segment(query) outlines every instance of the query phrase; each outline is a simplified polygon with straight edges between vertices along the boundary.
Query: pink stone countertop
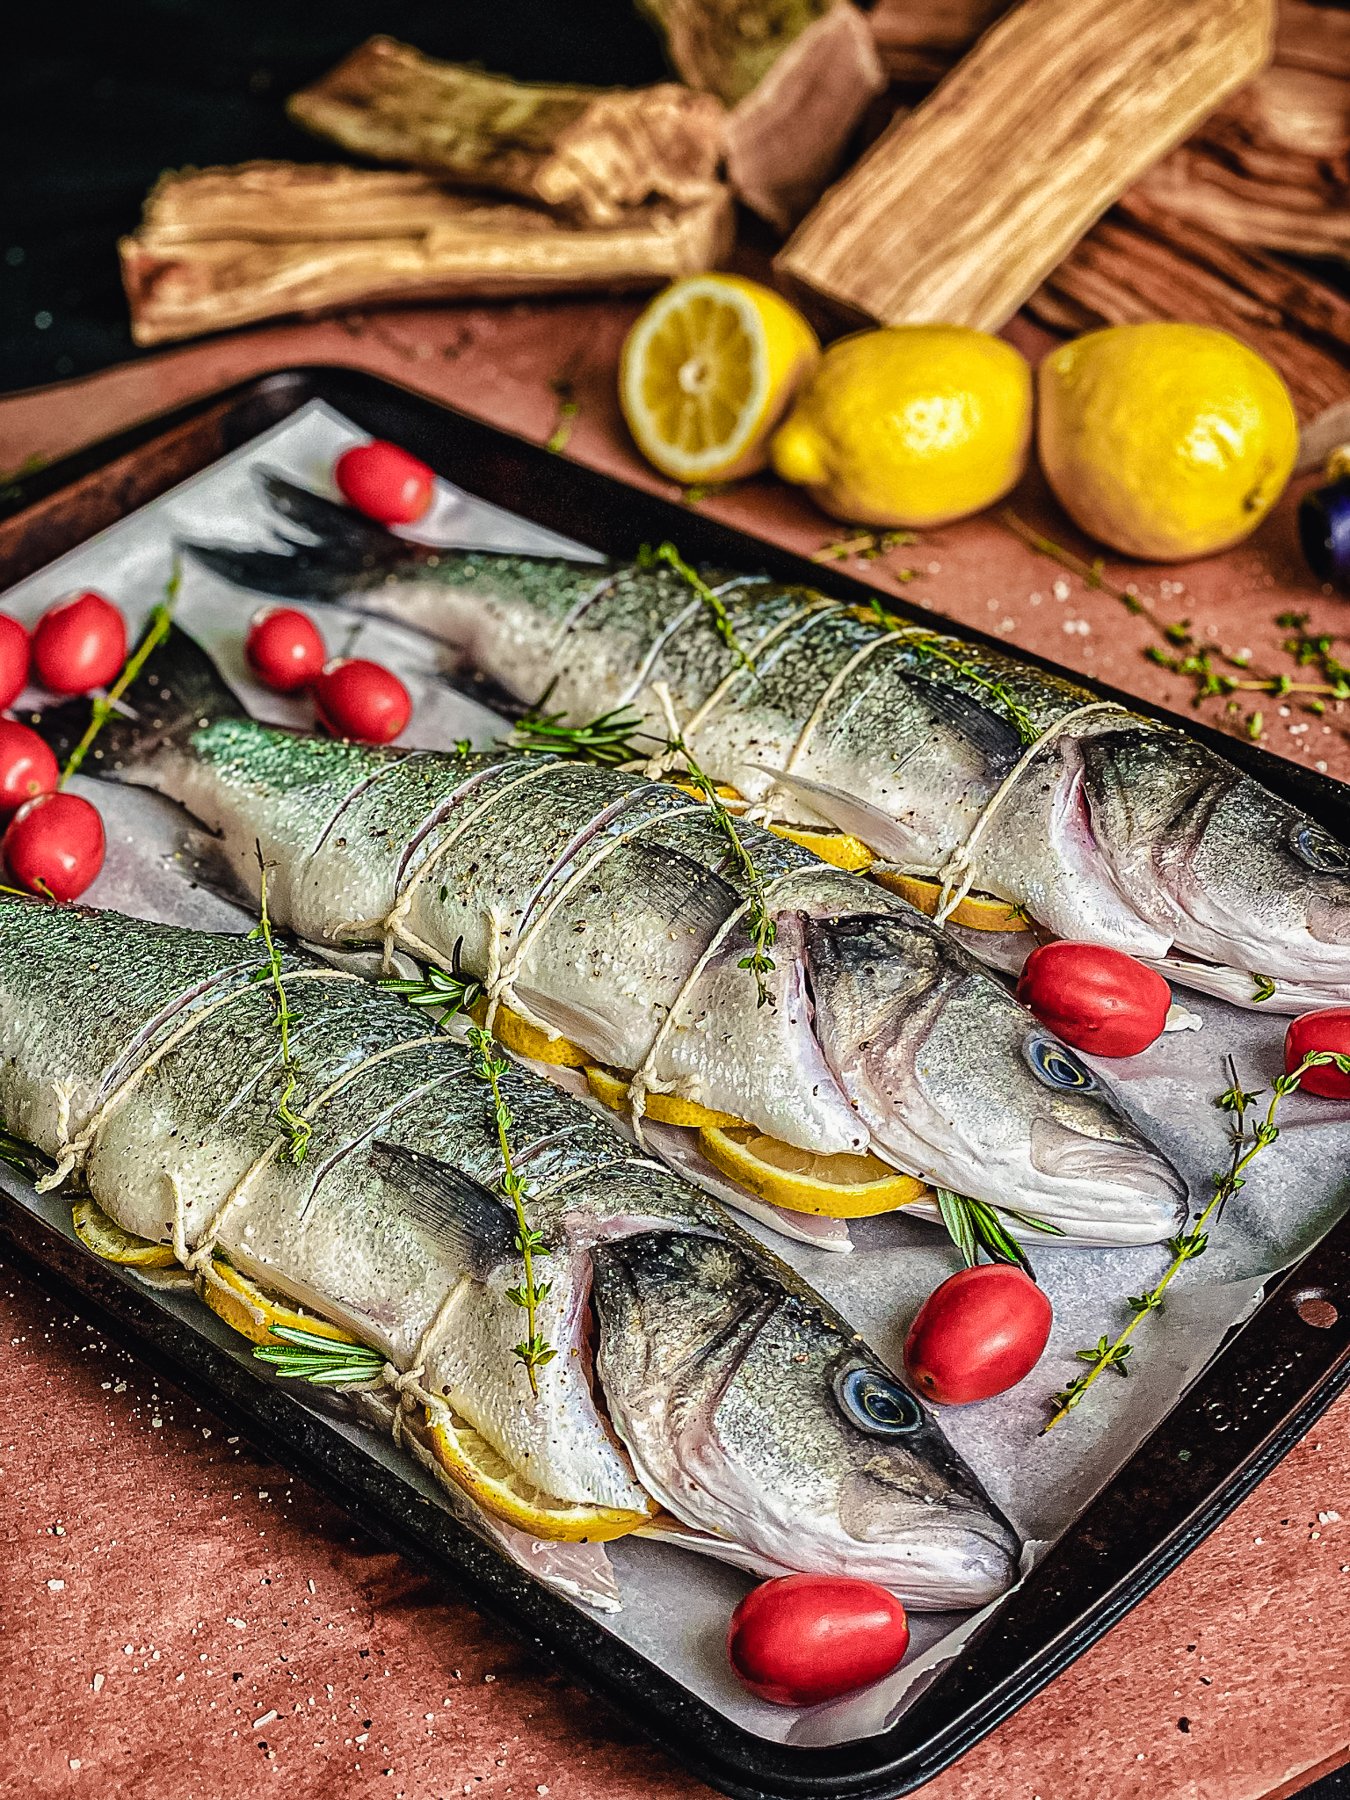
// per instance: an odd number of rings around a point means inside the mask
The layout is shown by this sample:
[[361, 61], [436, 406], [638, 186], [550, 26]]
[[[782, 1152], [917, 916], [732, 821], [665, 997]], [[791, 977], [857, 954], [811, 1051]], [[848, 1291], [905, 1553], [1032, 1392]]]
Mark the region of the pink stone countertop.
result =
[[[0, 1793], [197, 1800], [275, 1793], [289, 1800], [447, 1800], [454, 1795], [650, 1800], [705, 1791], [478, 1616], [366, 1540], [339, 1513], [74, 1318], [17, 1268], [0, 1270], [0, 1733], [6, 1756]], [[1093, 1650], [923, 1792], [926, 1800], [1277, 1800], [1350, 1756], [1350, 1399], [1343, 1399], [1223, 1526]], [[254, 373], [303, 361], [361, 366], [543, 442], [560, 424], [560, 381], [577, 401], [565, 453], [634, 483], [674, 493], [638, 461], [619, 424], [613, 389], [618, 346], [635, 308], [623, 302], [431, 309], [262, 329], [170, 352], [62, 386], [0, 399], [0, 469], [61, 454]], [[1155, 631], [1113, 597], [1023, 545], [993, 516], [932, 533], [865, 566], [872, 578], [931, 607], [1138, 694], [1184, 708], [1193, 684], [1146, 659]], [[1107, 563], [1108, 582], [1135, 585], [1163, 619], [1190, 618], [1199, 636], [1295, 677], [1275, 616], [1306, 611], [1312, 631], [1350, 632], [1350, 609], [1314, 587], [1298, 559], [1288, 498], [1247, 547], [1173, 570]], [[763, 479], [697, 503], [729, 524], [808, 552], [847, 535], [791, 492]], [[1260, 706], [1265, 743], [1296, 760], [1350, 779], [1349, 717], [1336, 702], [1318, 719], [1288, 700], [1243, 695], [1236, 729]], [[1013, 498], [1018, 514], [1069, 551], [1093, 555], [1034, 482]], [[1011, 333], [1032, 354], [1046, 340], [1020, 324]]]

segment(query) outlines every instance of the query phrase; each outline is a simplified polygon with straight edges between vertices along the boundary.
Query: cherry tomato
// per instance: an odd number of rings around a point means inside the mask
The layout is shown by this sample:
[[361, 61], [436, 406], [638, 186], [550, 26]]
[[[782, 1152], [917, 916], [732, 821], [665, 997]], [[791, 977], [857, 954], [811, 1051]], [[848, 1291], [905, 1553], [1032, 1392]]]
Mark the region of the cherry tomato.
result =
[[760, 1699], [783, 1706], [809, 1706], [871, 1684], [893, 1670], [904, 1657], [910, 1636], [905, 1612], [897, 1597], [875, 1583], [838, 1576], [801, 1573], [769, 1580], [751, 1591], [733, 1611], [726, 1648], [731, 1666], [745, 1686]]
[[30, 664], [31, 646], [28, 632], [18, 620], [7, 614], [0, 614], [0, 709], [10, 707], [27, 684]]
[[0, 812], [9, 814], [37, 795], [53, 792], [57, 786], [60, 771], [54, 754], [45, 741], [33, 730], [13, 720], [0, 719]]
[[[1328, 1051], [1350, 1056], [1350, 1007], [1339, 1007], [1305, 1014], [1293, 1020], [1287, 1030], [1285, 1042], [1285, 1070], [1291, 1074], [1309, 1052]], [[1300, 1086], [1303, 1091], [1331, 1099], [1350, 1100], [1350, 1078], [1333, 1064], [1312, 1066], [1301, 1078]]]
[[88, 590], [47, 610], [35, 626], [32, 644], [33, 668], [41, 684], [55, 693], [82, 694], [111, 684], [127, 659], [127, 637], [125, 623], [119, 609], [99, 594]]
[[337, 487], [351, 506], [384, 524], [408, 524], [423, 517], [431, 504], [435, 475], [428, 466], [397, 445], [380, 439], [346, 449], [338, 458], [334, 470]]
[[250, 624], [245, 643], [245, 656], [252, 670], [265, 685], [278, 692], [291, 693], [310, 686], [322, 672], [326, 656], [323, 640], [317, 628], [305, 613], [292, 608], [268, 608], [256, 613]]
[[12, 877], [23, 887], [62, 902], [75, 899], [91, 885], [102, 867], [105, 853], [105, 833], [97, 808], [81, 797], [66, 793], [45, 793], [23, 804], [0, 839], [0, 847]]
[[1133, 1056], [1148, 1047], [1162, 1033], [1172, 998], [1170, 988], [1161, 975], [1122, 951], [1104, 946], [1060, 940], [1036, 948], [1028, 958], [1017, 985], [1017, 997], [1046, 1025], [1072, 1046], [1106, 1057]]
[[389, 743], [402, 732], [411, 717], [412, 703], [407, 689], [393, 672], [372, 661], [359, 659], [339, 659], [325, 666], [315, 684], [315, 698], [321, 720], [335, 736], [373, 743]]
[[1008, 1390], [1028, 1374], [1045, 1350], [1052, 1322], [1052, 1306], [1038, 1285], [1019, 1269], [1005, 1264], [987, 1264], [963, 1269], [940, 1284], [927, 1298], [909, 1330], [904, 1351], [905, 1368], [917, 1391], [937, 1403], [959, 1405], [983, 1400]]

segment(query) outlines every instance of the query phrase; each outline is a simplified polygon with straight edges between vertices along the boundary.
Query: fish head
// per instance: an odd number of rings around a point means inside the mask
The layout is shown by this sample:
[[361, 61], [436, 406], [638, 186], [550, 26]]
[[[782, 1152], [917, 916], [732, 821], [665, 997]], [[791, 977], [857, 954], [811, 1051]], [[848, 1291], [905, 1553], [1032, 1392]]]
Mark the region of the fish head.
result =
[[1093, 835], [1117, 885], [1140, 912], [1170, 931], [1177, 948], [1205, 960], [1293, 982], [1307, 981], [1350, 995], [1350, 849], [1314, 820], [1208, 749], [1176, 731], [1143, 725], [1095, 734], [1076, 747], [1082, 760], [1082, 788]]
[[998, 1206], [1017, 1210], [1056, 1228], [1072, 1243], [1141, 1244], [1164, 1240], [1185, 1221], [1187, 1206], [1186, 1182], [1132, 1120], [1107, 1082], [1044, 1027], [952, 939], [912, 909], [898, 903], [894, 910], [811, 921], [808, 950], [816, 1029], [829, 1064], [872, 1134], [874, 1147], [917, 1175]]
[[605, 1406], [644, 1486], [684, 1526], [726, 1544], [734, 1559], [762, 1573], [822, 1572], [876, 1581], [914, 1607], [931, 1610], [979, 1606], [999, 1596], [1015, 1580], [1020, 1546], [1016, 1534], [951, 1448], [930, 1413], [815, 1296], [731, 1235], [677, 1231], [629, 1235], [597, 1246], [593, 1254], [593, 1302], [597, 1331], [596, 1368]]

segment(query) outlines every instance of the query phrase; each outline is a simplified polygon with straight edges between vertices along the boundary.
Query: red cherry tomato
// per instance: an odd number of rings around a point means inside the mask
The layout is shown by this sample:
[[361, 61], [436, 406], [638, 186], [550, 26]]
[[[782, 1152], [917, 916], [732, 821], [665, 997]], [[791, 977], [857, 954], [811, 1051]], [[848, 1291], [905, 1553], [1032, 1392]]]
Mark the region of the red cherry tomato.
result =
[[37, 795], [53, 792], [57, 786], [60, 771], [52, 750], [36, 732], [14, 720], [0, 719], [0, 812], [10, 813]]
[[1017, 985], [1017, 997], [1048, 1027], [1072, 1046], [1106, 1057], [1133, 1056], [1148, 1047], [1162, 1033], [1172, 994], [1164, 977], [1122, 951], [1103, 946], [1060, 940], [1036, 948], [1028, 958]]
[[987, 1264], [963, 1269], [940, 1284], [925, 1301], [910, 1329], [904, 1349], [905, 1368], [915, 1388], [926, 1397], [941, 1404], [966, 1404], [990, 1398], [1011, 1388], [1031, 1371], [1046, 1347], [1052, 1322], [1052, 1306], [1037, 1284], [1020, 1270], [1005, 1264]]
[[245, 643], [246, 659], [259, 680], [275, 691], [290, 693], [310, 686], [322, 672], [326, 656], [323, 640], [317, 628], [305, 613], [292, 608], [268, 608], [257, 613], [250, 623]]
[[745, 1686], [759, 1698], [781, 1706], [809, 1706], [871, 1684], [894, 1669], [905, 1655], [910, 1635], [904, 1609], [895, 1596], [875, 1583], [845, 1577], [802, 1573], [769, 1580], [747, 1594], [732, 1614], [726, 1646], [731, 1666]]
[[60, 901], [74, 900], [90, 886], [102, 868], [105, 852], [105, 836], [101, 817], [94, 806], [79, 796], [66, 793], [47, 793], [25, 803], [13, 818], [0, 841], [0, 847], [12, 877], [25, 888]]
[[88, 591], [48, 609], [39, 620], [33, 634], [32, 651], [34, 670], [40, 683], [54, 693], [81, 694], [111, 684], [127, 659], [127, 637], [125, 623], [119, 609], [96, 592]]
[[412, 703], [407, 689], [393, 672], [376, 663], [363, 659], [339, 659], [324, 667], [315, 685], [315, 698], [321, 720], [335, 736], [373, 743], [389, 743], [402, 732], [411, 717]]
[[337, 458], [334, 471], [336, 483], [344, 498], [356, 509], [385, 524], [407, 524], [422, 518], [430, 506], [434, 485], [434, 472], [425, 464], [392, 442], [374, 440], [348, 449]]
[[[1332, 1052], [1350, 1056], [1350, 1007], [1341, 1007], [1305, 1014], [1293, 1020], [1287, 1030], [1285, 1042], [1285, 1069], [1289, 1074], [1298, 1068], [1305, 1056], [1313, 1052]], [[1333, 1064], [1312, 1066], [1301, 1078], [1300, 1086], [1303, 1091], [1331, 1099], [1350, 1100], [1350, 1078]]]
[[30, 664], [31, 646], [28, 632], [18, 620], [7, 614], [0, 614], [0, 709], [10, 707], [27, 684]]

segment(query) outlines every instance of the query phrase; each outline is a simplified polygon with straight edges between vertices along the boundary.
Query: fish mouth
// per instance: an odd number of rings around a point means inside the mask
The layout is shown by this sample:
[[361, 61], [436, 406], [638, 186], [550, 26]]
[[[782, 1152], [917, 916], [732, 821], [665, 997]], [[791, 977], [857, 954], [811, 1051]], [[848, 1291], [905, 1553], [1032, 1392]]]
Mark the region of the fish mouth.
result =
[[1186, 1181], [1167, 1158], [1146, 1144], [1089, 1136], [1050, 1118], [1037, 1118], [1031, 1127], [1030, 1160], [1032, 1168], [1055, 1186], [1051, 1221], [1084, 1244], [1143, 1245], [1162, 1241], [1185, 1224], [1190, 1204]]

